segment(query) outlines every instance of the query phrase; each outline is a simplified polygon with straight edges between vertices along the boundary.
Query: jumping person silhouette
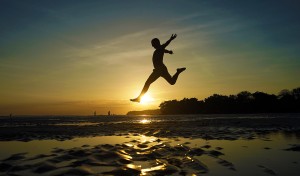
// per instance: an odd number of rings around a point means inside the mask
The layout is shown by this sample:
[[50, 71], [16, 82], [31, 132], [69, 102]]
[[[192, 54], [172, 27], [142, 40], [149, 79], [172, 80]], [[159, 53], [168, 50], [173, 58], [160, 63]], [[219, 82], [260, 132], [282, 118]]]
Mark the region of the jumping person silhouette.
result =
[[164, 53], [174, 54], [172, 50], [166, 50], [165, 48], [169, 45], [171, 41], [175, 39], [177, 36], [176, 34], [172, 34], [170, 38], [166, 43], [161, 45], [159, 39], [155, 38], [151, 40], [152, 45], [155, 49], [152, 60], [154, 68], [153, 71], [146, 81], [144, 86], [140, 94], [137, 98], [131, 99], [130, 100], [134, 102], [140, 102], [141, 98], [148, 90], [151, 84], [155, 81], [160, 77], [163, 77], [169, 84], [173, 85], [175, 84], [180, 73], [184, 71], [187, 68], [178, 68], [176, 73], [172, 76], [169, 73], [166, 66], [164, 65], [163, 60]]

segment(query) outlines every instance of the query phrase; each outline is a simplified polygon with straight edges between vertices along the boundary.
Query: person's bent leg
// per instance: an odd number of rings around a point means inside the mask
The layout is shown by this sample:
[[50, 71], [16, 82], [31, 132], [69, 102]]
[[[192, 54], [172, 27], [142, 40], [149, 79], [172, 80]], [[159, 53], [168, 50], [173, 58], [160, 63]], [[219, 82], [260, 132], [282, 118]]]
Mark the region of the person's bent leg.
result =
[[137, 98], [133, 99], [130, 99], [131, 101], [136, 102], [140, 102], [141, 98], [148, 90], [151, 84], [155, 81], [161, 76], [155, 72], [152, 72], [152, 73], [148, 78], [145, 83], [143, 88], [140, 94]]
[[186, 68], [178, 68], [176, 73], [175, 73], [172, 77], [166, 69], [166, 71], [164, 75], [163, 76], [167, 81], [169, 84], [174, 85], [176, 82], [180, 73], [184, 71]]

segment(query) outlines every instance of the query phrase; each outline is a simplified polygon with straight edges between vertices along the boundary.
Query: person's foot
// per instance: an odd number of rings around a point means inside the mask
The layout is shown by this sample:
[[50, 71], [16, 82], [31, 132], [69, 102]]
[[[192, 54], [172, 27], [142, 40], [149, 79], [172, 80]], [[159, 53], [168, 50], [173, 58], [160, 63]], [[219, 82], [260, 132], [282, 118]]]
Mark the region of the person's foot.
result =
[[137, 98], [131, 99], [129, 100], [133, 102], [138, 102], [139, 103], [141, 99], [138, 97]]
[[187, 69], [184, 67], [182, 68], [178, 68], [177, 71], [179, 73], [183, 72], [183, 71]]

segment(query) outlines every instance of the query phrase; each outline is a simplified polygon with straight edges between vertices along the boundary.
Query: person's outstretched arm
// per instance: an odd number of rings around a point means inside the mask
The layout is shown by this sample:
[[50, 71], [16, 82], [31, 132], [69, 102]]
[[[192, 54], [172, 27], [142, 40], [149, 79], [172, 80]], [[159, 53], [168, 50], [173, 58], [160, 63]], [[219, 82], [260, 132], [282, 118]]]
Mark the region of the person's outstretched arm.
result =
[[169, 45], [171, 41], [175, 39], [177, 36], [177, 34], [172, 34], [170, 38], [167, 42], [162, 45], [163, 48], [165, 48]]
[[171, 50], [166, 50], [165, 48], [164, 53], [174, 54], [173, 53], [173, 51]]

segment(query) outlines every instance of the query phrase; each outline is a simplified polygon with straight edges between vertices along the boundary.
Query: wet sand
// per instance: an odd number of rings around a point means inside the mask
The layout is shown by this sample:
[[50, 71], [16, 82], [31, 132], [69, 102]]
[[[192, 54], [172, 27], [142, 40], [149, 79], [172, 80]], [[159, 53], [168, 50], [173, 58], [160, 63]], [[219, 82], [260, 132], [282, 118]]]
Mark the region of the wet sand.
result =
[[79, 117], [75, 119], [70, 118], [24, 118], [16, 119], [12, 122], [1, 118], [0, 133], [1, 146], [0, 159], [0, 175], [138, 175], [244, 175], [299, 175], [300, 149], [300, 120], [297, 116], [287, 117], [248, 117], [239, 118], [230, 116], [216, 118], [178, 118], [168, 117], [164, 118], [152, 116], [127, 117]]
[[233, 140], [242, 138], [247, 139], [255, 138], [255, 136], [276, 132], [279, 132], [300, 134], [300, 114], [293, 114], [289, 115], [279, 114], [273, 115], [209, 115], [207, 116], [203, 115], [159, 116], [110, 116], [88, 117], [17, 117], [12, 120], [8, 118], [0, 118], [0, 141], [7, 141], [11, 140], [22, 141], [29, 141], [37, 139], [44, 139], [67, 140], [77, 137], [104, 136], [120, 135], [125, 136], [130, 133], [133, 134], [142, 134], [147, 136], [164, 137], [181, 137], [211, 139], [222, 139]]

